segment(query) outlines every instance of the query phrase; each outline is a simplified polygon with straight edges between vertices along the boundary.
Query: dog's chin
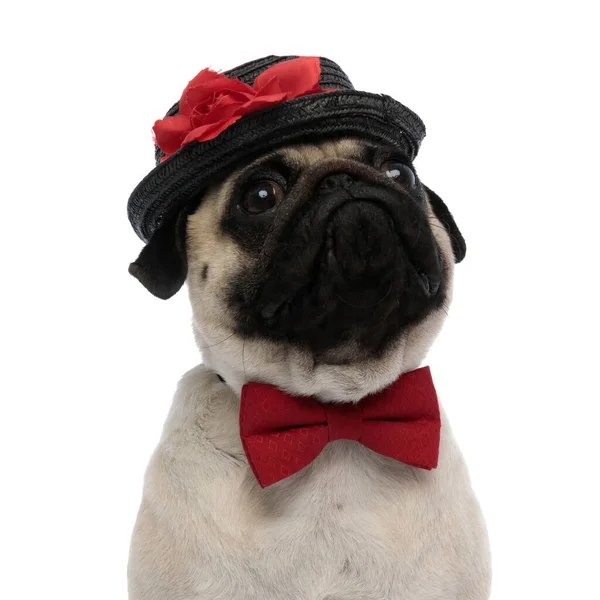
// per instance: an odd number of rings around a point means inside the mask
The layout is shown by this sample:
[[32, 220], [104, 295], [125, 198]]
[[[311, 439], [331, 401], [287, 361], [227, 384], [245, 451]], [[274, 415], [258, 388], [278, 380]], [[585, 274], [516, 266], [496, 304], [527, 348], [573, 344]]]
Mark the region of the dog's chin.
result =
[[444, 265], [434, 237], [422, 223], [417, 234], [401, 231], [394, 214], [382, 203], [371, 199], [351, 200], [342, 201], [332, 199], [319, 209], [321, 214], [309, 213], [300, 218], [273, 251], [254, 286], [245, 285], [235, 296], [238, 334], [246, 338], [259, 338], [275, 342], [286, 342], [311, 353], [317, 362], [333, 364], [347, 364], [384, 353], [410, 327], [420, 322], [443, 304], [445, 293]]

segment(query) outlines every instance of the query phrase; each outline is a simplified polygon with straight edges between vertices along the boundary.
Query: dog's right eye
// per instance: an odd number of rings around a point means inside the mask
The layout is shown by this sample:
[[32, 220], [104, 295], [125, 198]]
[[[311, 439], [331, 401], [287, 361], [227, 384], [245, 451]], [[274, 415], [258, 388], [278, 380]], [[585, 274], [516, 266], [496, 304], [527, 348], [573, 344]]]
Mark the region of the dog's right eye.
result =
[[240, 205], [245, 212], [253, 215], [262, 213], [271, 209], [279, 203], [284, 198], [284, 192], [282, 187], [277, 183], [273, 181], [261, 181], [250, 186], [244, 191]]

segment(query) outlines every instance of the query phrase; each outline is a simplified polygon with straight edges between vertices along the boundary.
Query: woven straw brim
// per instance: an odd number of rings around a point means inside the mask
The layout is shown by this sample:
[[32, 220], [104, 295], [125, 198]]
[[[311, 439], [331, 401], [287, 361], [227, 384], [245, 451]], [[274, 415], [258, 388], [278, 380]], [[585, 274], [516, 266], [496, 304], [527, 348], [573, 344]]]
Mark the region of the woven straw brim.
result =
[[237, 165], [284, 145], [344, 137], [355, 137], [402, 150], [410, 160], [414, 160], [426, 130], [419, 117], [408, 108], [388, 96], [348, 90], [344, 90], [300, 97], [245, 116], [213, 139], [205, 142], [193, 142], [185, 146], [158, 165], [135, 188], [128, 201], [128, 217], [139, 238], [146, 242], [167, 217], [192, 202], [197, 202], [206, 186], [229, 173]]

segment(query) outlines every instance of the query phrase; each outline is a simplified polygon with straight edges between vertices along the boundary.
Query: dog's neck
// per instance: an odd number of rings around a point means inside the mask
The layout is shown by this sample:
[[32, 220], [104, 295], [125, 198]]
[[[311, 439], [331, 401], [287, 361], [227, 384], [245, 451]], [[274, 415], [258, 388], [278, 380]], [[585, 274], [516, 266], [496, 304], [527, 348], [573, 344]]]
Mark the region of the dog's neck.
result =
[[203, 362], [225, 380], [227, 385], [239, 396], [244, 384], [252, 381], [271, 384], [293, 395], [312, 396], [324, 402], [350, 402], [357, 401], [388, 386], [403, 373], [417, 369], [422, 362], [429, 347], [423, 348], [410, 342], [410, 334], [405, 335], [381, 357], [352, 361], [316, 362], [311, 353], [291, 347], [264, 341], [242, 340], [235, 335], [217, 344], [211, 342], [212, 336], [206, 336], [199, 327], [194, 326], [196, 340], [203, 354]]

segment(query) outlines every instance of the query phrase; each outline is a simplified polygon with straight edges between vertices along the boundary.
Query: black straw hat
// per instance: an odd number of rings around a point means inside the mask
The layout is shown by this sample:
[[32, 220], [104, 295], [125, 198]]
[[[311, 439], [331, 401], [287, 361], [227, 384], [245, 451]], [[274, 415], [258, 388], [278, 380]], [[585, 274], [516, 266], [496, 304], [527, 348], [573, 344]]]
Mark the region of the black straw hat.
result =
[[[216, 177], [227, 172], [233, 165], [283, 145], [344, 136], [353, 136], [402, 149], [411, 160], [415, 158], [425, 133], [424, 124], [415, 113], [389, 96], [356, 91], [348, 78], [337, 64], [325, 58], [320, 58], [319, 89], [291, 99], [272, 103], [265, 108], [245, 114], [213, 137], [204, 141], [190, 141], [168, 156], [156, 145], [156, 166], [135, 189], [128, 200], [128, 215], [133, 228], [141, 239], [146, 242], [166, 219], [199, 197], [203, 189]], [[251, 86], [259, 75], [277, 64], [299, 58], [294, 56], [279, 57], [270, 56], [242, 65], [223, 74]], [[166, 118], [179, 115], [180, 105], [179, 101], [168, 111]]]

